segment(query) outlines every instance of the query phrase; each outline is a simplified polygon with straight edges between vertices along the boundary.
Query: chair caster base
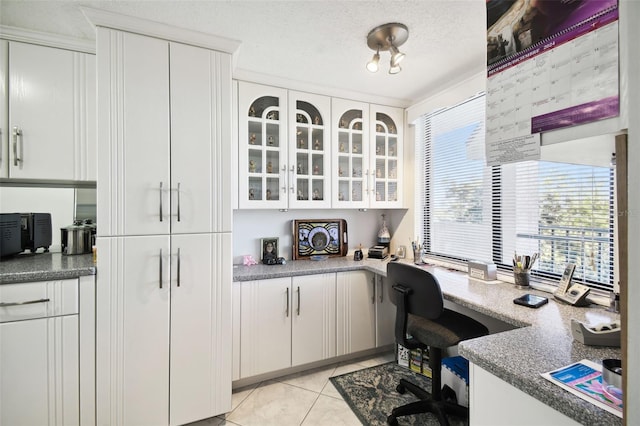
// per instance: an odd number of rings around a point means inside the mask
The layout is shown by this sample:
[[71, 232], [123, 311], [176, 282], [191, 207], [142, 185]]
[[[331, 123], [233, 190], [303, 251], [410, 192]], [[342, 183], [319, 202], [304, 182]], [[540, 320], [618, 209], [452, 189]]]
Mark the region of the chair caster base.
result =
[[395, 416], [391, 415], [387, 417], [387, 424], [391, 426], [398, 426], [398, 422]]
[[404, 394], [406, 391], [406, 387], [402, 384], [398, 384], [396, 388], [396, 391], [401, 394]]

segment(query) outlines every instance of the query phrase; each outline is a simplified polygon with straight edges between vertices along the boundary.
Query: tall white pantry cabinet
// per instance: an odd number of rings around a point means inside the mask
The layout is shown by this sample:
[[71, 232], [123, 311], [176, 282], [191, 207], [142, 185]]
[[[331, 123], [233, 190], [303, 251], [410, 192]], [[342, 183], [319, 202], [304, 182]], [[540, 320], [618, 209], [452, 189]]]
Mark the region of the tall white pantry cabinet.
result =
[[231, 300], [232, 278], [231, 237], [232, 226], [231, 189], [231, 54], [99, 26], [97, 32], [98, 107], [98, 219], [101, 224], [97, 241], [97, 424], [127, 425], [178, 425], [225, 413], [231, 410]]

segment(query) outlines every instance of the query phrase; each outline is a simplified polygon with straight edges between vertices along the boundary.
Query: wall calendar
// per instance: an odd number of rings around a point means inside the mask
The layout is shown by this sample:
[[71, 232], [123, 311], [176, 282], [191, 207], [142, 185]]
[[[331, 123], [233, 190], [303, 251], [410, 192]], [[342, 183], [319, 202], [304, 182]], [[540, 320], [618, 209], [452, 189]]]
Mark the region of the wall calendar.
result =
[[489, 0], [487, 4], [487, 53], [486, 142], [487, 165], [493, 165], [539, 158], [539, 133], [611, 117], [619, 115], [618, 46], [618, 15], [617, 0], [561, 0], [553, 1], [531, 0]]

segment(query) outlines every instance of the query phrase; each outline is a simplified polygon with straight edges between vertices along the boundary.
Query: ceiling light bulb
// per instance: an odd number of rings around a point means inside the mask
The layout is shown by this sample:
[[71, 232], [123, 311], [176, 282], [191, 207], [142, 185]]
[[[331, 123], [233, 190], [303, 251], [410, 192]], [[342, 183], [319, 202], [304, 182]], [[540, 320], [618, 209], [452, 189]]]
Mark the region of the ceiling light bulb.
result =
[[401, 52], [392, 44], [389, 49], [391, 53], [391, 66], [393, 67], [398, 66], [400, 62], [404, 59], [405, 55], [405, 54]]
[[379, 67], [378, 65], [379, 63], [380, 56], [378, 52], [377, 52], [373, 55], [372, 60], [368, 62], [366, 66], [368, 71], [374, 73], [378, 71]]
[[400, 72], [401, 70], [401, 69], [400, 65], [391, 63], [390, 66], [389, 70], [389, 74], [396, 74]]

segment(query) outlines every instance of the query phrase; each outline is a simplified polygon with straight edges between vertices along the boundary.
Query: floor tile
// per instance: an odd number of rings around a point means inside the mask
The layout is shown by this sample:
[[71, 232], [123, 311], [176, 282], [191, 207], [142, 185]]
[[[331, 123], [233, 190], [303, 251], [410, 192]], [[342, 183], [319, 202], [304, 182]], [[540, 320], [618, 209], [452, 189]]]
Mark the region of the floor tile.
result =
[[336, 368], [336, 364], [331, 366], [323, 367], [295, 374], [278, 379], [279, 382], [285, 383], [318, 393], [322, 391], [329, 379], [333, 374]]
[[321, 393], [323, 395], [331, 397], [338, 399], [343, 399], [342, 397], [331, 381], [328, 381]]
[[326, 396], [320, 395], [310, 411], [302, 423], [302, 426], [334, 426], [338, 425], [349, 426], [360, 426], [361, 423], [344, 400], [337, 399]]
[[249, 386], [233, 391], [232, 396], [232, 407], [231, 411], [235, 410], [240, 404], [245, 399], [257, 388], [259, 384], [255, 384], [250, 386]]
[[228, 421], [244, 426], [269, 426], [273, 425], [284, 426], [299, 426], [318, 397], [318, 393], [309, 391], [280, 382], [272, 382], [261, 385], [242, 401], [238, 407], [225, 417]]

